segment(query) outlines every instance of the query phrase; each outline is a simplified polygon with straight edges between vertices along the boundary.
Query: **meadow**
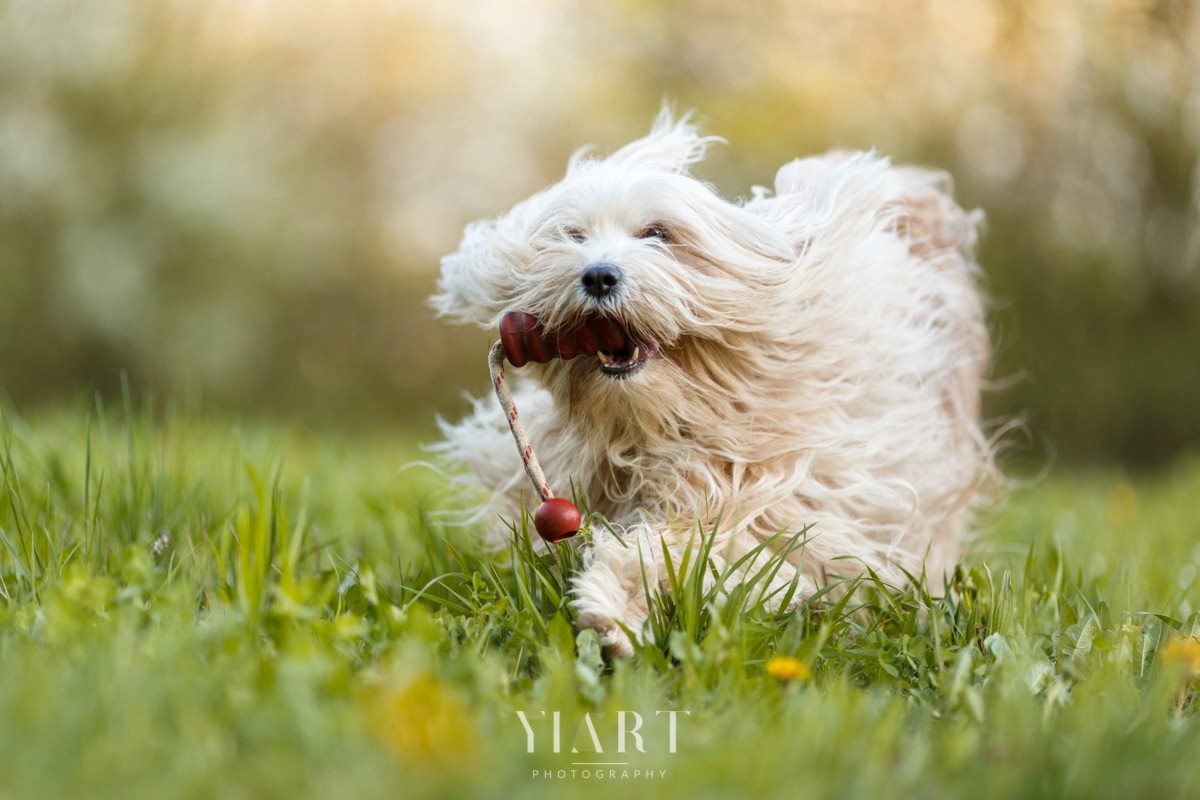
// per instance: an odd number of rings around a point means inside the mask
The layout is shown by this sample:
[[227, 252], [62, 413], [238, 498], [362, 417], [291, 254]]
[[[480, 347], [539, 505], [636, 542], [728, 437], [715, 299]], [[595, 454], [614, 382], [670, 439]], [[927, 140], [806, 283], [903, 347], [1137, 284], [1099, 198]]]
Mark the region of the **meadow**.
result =
[[[539, 555], [520, 520], [509, 552], [481, 553], [475, 527], [450, 524], [467, 501], [431, 468], [414, 433], [335, 434], [281, 423], [239, 423], [175, 407], [157, 409], [128, 397], [113, 408], [83, 404], [24, 417], [6, 409], [0, 427], [0, 798], [521, 797], [987, 797], [1070, 798], [1192, 797], [1200, 793], [1200, 729], [1194, 692], [1200, 669], [1200, 517], [1200, 461], [1192, 457], [1152, 476], [1059, 467], [1012, 484], [996, 507], [982, 515], [978, 544], [948, 586], [885, 587], [868, 578], [776, 613], [753, 588], [726, 594], [702, 582], [703, 558], [677, 566], [675, 597], [656, 603], [652, 638], [631, 661], [606, 662], [592, 633], [576, 633], [564, 583], [577, 562], [569, 544]], [[620, 712], [640, 714], [643, 754], [629, 738], [620, 754]], [[552, 712], [558, 712], [561, 753], [553, 752]]]

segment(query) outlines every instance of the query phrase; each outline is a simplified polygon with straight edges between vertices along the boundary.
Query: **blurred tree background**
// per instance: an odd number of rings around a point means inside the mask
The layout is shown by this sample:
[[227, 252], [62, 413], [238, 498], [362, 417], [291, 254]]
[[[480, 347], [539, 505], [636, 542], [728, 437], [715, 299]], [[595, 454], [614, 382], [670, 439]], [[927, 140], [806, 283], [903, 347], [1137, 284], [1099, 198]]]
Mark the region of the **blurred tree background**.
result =
[[1159, 464], [1200, 441], [1200, 14], [1191, 0], [880, 0], [737, 3], [712, 0], [510, 0], [289, 2], [285, 0], [0, 0], [0, 390], [25, 409], [100, 389], [111, 396], [124, 370], [135, 389], [165, 396], [194, 389], [212, 409], [354, 425], [427, 424], [435, 412], [457, 413], [462, 390], [484, 391], [488, 333], [443, 327], [425, 307], [441, 255], [453, 250], [465, 222], [497, 213], [559, 176], [570, 152], [586, 142], [610, 149], [644, 132], [663, 97], [699, 110], [708, 129], [729, 139], [698, 172], [730, 196], [744, 195], [790, 158], [834, 147], [873, 147], [896, 158], [948, 169], [964, 204], [985, 208], [989, 221], [982, 249], [999, 351], [991, 415], [1025, 414], [1032, 432], [1065, 459]]

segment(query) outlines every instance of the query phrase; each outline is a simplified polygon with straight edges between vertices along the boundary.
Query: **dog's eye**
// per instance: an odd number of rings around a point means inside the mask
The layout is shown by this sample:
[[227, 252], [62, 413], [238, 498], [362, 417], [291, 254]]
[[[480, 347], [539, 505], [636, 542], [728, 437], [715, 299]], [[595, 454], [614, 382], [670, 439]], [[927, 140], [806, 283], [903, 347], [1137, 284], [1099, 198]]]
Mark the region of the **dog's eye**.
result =
[[564, 234], [570, 239], [576, 242], [582, 242], [586, 240], [586, 234], [581, 229], [574, 227], [569, 227], [564, 230]]
[[669, 233], [665, 227], [661, 225], [651, 225], [642, 230], [639, 235], [639, 238], [646, 239], [658, 239], [664, 242], [670, 242], [671, 238]]

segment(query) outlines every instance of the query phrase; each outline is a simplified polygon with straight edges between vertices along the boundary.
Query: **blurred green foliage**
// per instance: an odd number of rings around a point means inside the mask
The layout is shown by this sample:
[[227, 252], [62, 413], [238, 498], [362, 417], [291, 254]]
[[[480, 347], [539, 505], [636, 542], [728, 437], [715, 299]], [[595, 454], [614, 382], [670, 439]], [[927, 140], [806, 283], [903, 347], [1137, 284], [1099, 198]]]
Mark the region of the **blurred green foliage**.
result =
[[435, 408], [454, 413], [461, 389], [482, 390], [487, 333], [442, 327], [424, 307], [441, 255], [454, 249], [463, 223], [496, 213], [556, 178], [573, 148], [590, 141], [609, 149], [643, 132], [663, 96], [699, 110], [711, 130], [730, 139], [699, 172], [734, 197], [793, 157], [833, 147], [866, 147], [952, 171], [963, 203], [986, 209], [990, 222], [982, 249], [999, 348], [995, 377], [1012, 384], [990, 398], [996, 419], [1026, 413], [1035, 436], [1067, 458], [1161, 463], [1200, 439], [1200, 65], [1200, 12], [1188, 0], [930, 0], [898, 9], [885, 1], [724, 4], [713, 0], [627, 0], [606, 4], [533, 0], [519, 5], [372, 1], [301, 5], [274, 0], [0, 0], [0, 388], [24, 407], [84, 390], [113, 388], [125, 369], [136, 387], [168, 394], [191, 386], [217, 407], [369, 424], [382, 419], [428, 420]]

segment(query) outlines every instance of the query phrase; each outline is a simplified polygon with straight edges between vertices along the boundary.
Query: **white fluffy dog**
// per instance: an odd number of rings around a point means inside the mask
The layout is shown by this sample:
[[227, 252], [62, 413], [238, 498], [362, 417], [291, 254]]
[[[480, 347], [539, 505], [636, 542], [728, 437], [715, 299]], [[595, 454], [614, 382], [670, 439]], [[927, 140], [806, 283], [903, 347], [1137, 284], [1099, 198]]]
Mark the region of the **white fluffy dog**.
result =
[[[793, 161], [778, 171], [773, 192], [757, 186], [747, 201], [732, 204], [687, 173], [714, 139], [663, 111], [649, 135], [602, 159], [576, 153], [564, 179], [498, 218], [469, 225], [457, 252], [445, 258], [434, 307], [447, 318], [494, 328], [505, 311], [531, 312], [550, 331], [571, 329], [597, 314], [617, 321], [628, 337], [619, 350], [523, 368], [515, 399], [555, 493], [570, 496], [573, 480], [589, 506], [625, 531], [621, 538], [597, 530], [573, 585], [579, 624], [596, 629], [607, 647], [621, 655], [632, 651], [622, 626], [639, 636], [648, 613], [642, 570], [652, 585], [665, 581], [663, 541], [675, 558], [694, 540], [695, 525], [716, 526], [715, 559], [730, 564], [762, 541], [811, 526], [806, 543], [774, 581], [786, 585], [799, 572], [799, 594], [810, 594], [834, 577], [860, 574], [867, 566], [897, 585], [924, 568], [935, 583], [958, 559], [971, 506], [992, 469], [991, 449], [979, 426], [979, 400], [990, 351], [972, 255], [978, 214], [967, 214], [950, 199], [942, 173], [896, 167], [872, 153], [836, 153]], [[487, 397], [464, 422], [445, 426], [445, 449], [493, 493], [484, 513], [516, 518], [521, 506], [537, 505], [500, 409]]]

